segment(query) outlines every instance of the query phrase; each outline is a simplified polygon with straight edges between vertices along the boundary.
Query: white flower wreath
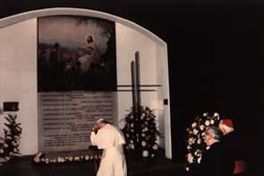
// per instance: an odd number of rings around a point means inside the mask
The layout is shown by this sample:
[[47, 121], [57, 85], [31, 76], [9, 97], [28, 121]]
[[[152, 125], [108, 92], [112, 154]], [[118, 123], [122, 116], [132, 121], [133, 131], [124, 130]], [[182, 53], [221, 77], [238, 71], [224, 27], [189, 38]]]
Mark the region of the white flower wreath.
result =
[[188, 152], [186, 155], [186, 162], [187, 160], [186, 170], [189, 171], [193, 166], [201, 163], [203, 151], [207, 148], [202, 138], [204, 134], [206, 127], [211, 126], [215, 126], [219, 123], [220, 119], [220, 115], [216, 112], [212, 114], [211, 114], [207, 112], [200, 116], [196, 117], [195, 119], [187, 129], [186, 128], [187, 134], [187, 145], [186, 147]]

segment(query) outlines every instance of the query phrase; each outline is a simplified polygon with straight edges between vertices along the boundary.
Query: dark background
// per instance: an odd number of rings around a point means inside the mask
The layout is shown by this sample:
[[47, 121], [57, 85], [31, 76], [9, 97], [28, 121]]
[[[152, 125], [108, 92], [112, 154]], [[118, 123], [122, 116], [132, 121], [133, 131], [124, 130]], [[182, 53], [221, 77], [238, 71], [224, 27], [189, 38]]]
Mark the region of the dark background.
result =
[[256, 0], [226, 1], [222, 0], [161, 0], [157, 1], [149, 0], [107, 0], [103, 1], [97, 0], [47, 0], [40, 2], [33, 0], [5, 0], [0, 2], [0, 16], [1, 18], [27, 11], [55, 7], [67, 7], [84, 8], [96, 10], [112, 14], [132, 21], [144, 27], [163, 39], [168, 45], [169, 72], [170, 84], [170, 98], [172, 129], [173, 159], [177, 161], [183, 161], [185, 152], [185, 129], [195, 117], [206, 111], [213, 112], [218, 112], [222, 116], [229, 117], [233, 119], [235, 123], [236, 129], [242, 139], [241, 150], [243, 150], [248, 162], [251, 175], [264, 175], [260, 167], [263, 159], [263, 133], [264, 83], [263, 78], [264, 74], [262, 61], [263, 55], [263, 24], [264, 18], [263, 9], [263, 3]]

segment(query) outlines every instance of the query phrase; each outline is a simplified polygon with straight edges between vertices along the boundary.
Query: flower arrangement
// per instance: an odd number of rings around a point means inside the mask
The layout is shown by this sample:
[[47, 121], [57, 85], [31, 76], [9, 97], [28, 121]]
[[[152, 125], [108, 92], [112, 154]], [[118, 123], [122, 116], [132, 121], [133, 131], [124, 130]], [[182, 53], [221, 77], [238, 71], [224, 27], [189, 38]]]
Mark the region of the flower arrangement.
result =
[[11, 158], [16, 156], [20, 154], [19, 148], [21, 135], [22, 131], [21, 127], [21, 123], [17, 123], [16, 118], [17, 120], [17, 116], [16, 114], [10, 115], [12, 114], [8, 114], [8, 115], [4, 117], [7, 121], [9, 123], [4, 123], [7, 128], [8, 129], [4, 129], [5, 138], [4, 138], [2, 143], [0, 143], [0, 164], [8, 162]]
[[101, 153], [99, 152], [89, 152], [85, 154], [75, 155], [71, 154], [58, 156], [47, 156], [43, 153], [42, 152], [38, 152], [33, 158], [33, 162], [37, 164], [59, 164], [74, 163], [79, 162], [96, 161], [100, 161], [101, 157]]
[[136, 157], [141, 158], [153, 158], [157, 156], [157, 152], [159, 148], [158, 144], [157, 143], [157, 137], [159, 133], [156, 126], [156, 117], [152, 110], [148, 107], [139, 106], [141, 107], [137, 110], [133, 108], [132, 109], [126, 116], [124, 119], [125, 121], [125, 125], [122, 131], [123, 131], [126, 141], [126, 150], [134, 152]]
[[188, 154], [187, 152], [186, 158], [187, 162], [186, 169], [188, 171], [193, 167], [201, 162], [202, 158], [203, 151], [207, 148], [203, 140], [204, 132], [205, 134], [205, 129], [210, 126], [218, 126], [220, 119], [220, 115], [216, 112], [212, 114], [211, 114], [207, 112], [202, 114], [202, 116], [197, 116], [188, 128], [186, 129], [187, 133], [187, 148]]

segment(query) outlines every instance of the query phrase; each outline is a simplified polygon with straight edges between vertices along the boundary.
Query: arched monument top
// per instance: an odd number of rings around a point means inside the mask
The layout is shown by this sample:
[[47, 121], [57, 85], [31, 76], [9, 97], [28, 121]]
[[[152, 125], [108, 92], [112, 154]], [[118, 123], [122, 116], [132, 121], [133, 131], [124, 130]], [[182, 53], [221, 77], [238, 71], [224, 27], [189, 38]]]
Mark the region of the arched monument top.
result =
[[0, 28], [1, 28], [17, 23], [31, 19], [35, 18], [48, 16], [65, 15], [66, 15], [87, 16], [100, 18], [119, 23], [127, 26], [132, 28], [146, 36], [150, 38], [162, 46], [166, 47], [166, 43], [160, 38], [156, 35], [150, 31], [139, 25], [133, 22], [117, 16], [107, 13], [99, 11], [87, 9], [77, 8], [46, 8], [44, 9], [34, 10], [21, 13], [7, 17], [0, 19]]

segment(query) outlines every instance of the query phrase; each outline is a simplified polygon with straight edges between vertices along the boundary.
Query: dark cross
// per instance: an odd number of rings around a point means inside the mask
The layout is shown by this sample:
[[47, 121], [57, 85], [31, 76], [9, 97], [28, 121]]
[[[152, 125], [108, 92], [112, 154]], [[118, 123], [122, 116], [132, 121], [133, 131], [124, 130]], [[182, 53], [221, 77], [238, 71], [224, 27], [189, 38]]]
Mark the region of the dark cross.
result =
[[140, 119], [142, 114], [141, 113], [141, 105], [140, 86], [140, 62], [139, 54], [138, 50], [135, 54], [135, 61], [131, 61], [131, 76], [132, 94], [132, 111], [134, 112], [133, 116], [135, 128], [136, 136], [137, 140], [135, 148], [136, 150], [136, 154], [139, 154], [140, 156], [140, 152], [137, 152], [137, 150], [140, 151], [141, 145], [139, 142], [141, 140], [139, 140], [141, 132], [141, 119]]
[[138, 50], [135, 54], [135, 61], [131, 61], [131, 74], [132, 92], [132, 106], [136, 111], [140, 111], [141, 103], [140, 86], [140, 63], [139, 58], [139, 54]]

